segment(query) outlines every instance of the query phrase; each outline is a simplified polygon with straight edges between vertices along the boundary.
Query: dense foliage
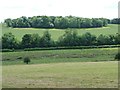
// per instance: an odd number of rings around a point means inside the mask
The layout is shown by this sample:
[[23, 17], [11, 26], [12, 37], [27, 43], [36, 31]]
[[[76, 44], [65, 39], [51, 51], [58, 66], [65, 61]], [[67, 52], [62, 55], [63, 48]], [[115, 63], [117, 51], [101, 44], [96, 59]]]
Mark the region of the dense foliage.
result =
[[116, 35], [111, 35], [105, 36], [107, 35], [102, 35], [102, 34], [97, 37], [88, 32], [82, 35], [78, 35], [78, 33], [76, 31], [72, 30], [68, 30], [64, 32], [66, 33], [60, 37], [59, 38], [57, 41], [52, 40], [51, 37], [50, 33], [47, 31], [46, 30], [41, 38], [38, 34], [26, 34], [22, 37], [22, 41], [18, 41], [12, 33], [7, 33], [2, 36], [2, 48], [5, 49], [19, 49], [30, 48], [34, 48], [51, 47], [59, 47], [63, 46], [61, 47], [68, 46], [85, 46], [102, 45], [115, 45], [120, 44], [120, 34], [117, 33]]
[[120, 24], [120, 18], [115, 18], [111, 20], [111, 24]]
[[119, 52], [115, 55], [115, 59], [120, 60], [120, 52]]
[[6, 23], [8, 27], [19, 28], [31, 28], [29, 27], [36, 28], [58, 28], [62, 29], [67, 28], [88, 28], [101, 27], [106, 26], [108, 23], [108, 19], [102, 18], [93, 18], [91, 19], [87, 18], [83, 18], [72, 16], [68, 16], [64, 17], [60, 16], [38, 16], [28, 17], [22, 16], [22, 17], [15, 19], [11, 19], [9, 18], [5, 20], [5, 24]]
[[15, 49], [19, 47], [18, 41], [17, 40], [13, 34], [11, 33], [7, 33], [3, 35], [2, 38], [2, 48], [10, 49], [15, 48]]
[[28, 64], [30, 62], [30, 58], [29, 57], [25, 57], [24, 59], [24, 63]]

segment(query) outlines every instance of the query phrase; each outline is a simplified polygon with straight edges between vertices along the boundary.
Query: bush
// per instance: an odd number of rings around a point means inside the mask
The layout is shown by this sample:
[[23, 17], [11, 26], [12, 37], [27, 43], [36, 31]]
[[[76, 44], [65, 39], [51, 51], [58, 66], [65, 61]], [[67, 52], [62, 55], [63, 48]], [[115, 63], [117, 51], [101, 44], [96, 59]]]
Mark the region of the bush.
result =
[[28, 64], [30, 62], [30, 58], [29, 57], [25, 57], [24, 59], [24, 63]]
[[120, 60], [120, 52], [116, 54], [115, 59]]

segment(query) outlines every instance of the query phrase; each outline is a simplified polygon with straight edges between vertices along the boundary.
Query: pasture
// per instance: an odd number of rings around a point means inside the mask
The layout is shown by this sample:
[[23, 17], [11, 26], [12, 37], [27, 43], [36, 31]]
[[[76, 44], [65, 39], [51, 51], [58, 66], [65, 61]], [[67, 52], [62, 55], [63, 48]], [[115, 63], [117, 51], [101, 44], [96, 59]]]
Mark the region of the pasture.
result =
[[116, 61], [110, 61], [106, 62], [76, 62], [60, 63], [42, 64], [23, 65], [15, 65], [3, 66], [3, 88], [117, 88], [118, 86], [118, 62]]
[[[117, 52], [118, 54], [118, 48], [96, 48], [92, 49], [71, 49], [63, 50], [65, 49], [59, 50], [49, 50], [29, 51], [25, 51], [7, 52], [3, 52], [2, 55], [2, 66], [3, 66], [2, 70], [3, 80], [3, 85], [2, 83], [3, 88], [117, 88], [118, 86], [118, 62], [114, 58], [116, 54]], [[3, 26], [2, 30], [2, 34], [9, 32], [11, 32], [16, 36], [18, 40], [22, 40], [21, 39], [23, 35], [28, 33], [30, 34], [35, 33], [39, 33], [37, 34], [42, 35], [45, 30], [49, 31], [52, 37], [52, 39], [57, 40], [60, 36], [64, 34], [65, 29], [50, 29], [30, 28], [10, 28]], [[114, 34], [118, 33], [118, 25], [110, 24], [106, 27], [98, 28], [76, 29], [73, 29], [78, 31], [78, 34], [82, 35], [83, 34], [87, 32], [89, 32], [97, 36], [101, 34], [107, 35]], [[28, 56], [31, 60], [31, 62], [27, 66], [24, 62], [23, 64], [23, 59]]]
[[21, 40], [23, 35], [28, 34], [38, 33], [41, 37], [43, 33], [45, 30], [48, 30], [50, 33], [53, 40], [57, 40], [59, 37], [63, 35], [65, 30], [76, 30], [78, 33], [79, 34], [81, 35], [87, 32], [91, 32], [89, 33], [93, 34], [97, 36], [101, 34], [106, 35], [114, 34], [118, 33], [118, 25], [114, 24], [110, 24], [106, 27], [98, 28], [93, 28], [79, 29], [49, 29], [35, 28], [11, 28], [5, 27], [3, 24], [2, 29], [2, 34], [9, 32], [12, 32], [13, 36], [14, 34], [18, 40]]
[[[114, 57], [118, 50], [117, 48], [103, 48], [99, 49], [83, 49], [63, 50], [55, 50], [31, 51], [11, 52], [6, 52], [2, 53], [3, 59], [3, 88], [19, 88], [17, 87], [24, 88], [61, 88], [59, 87], [66, 88], [102, 88], [117, 88], [118, 86], [118, 62], [114, 60]], [[31, 57], [31, 64], [27, 65], [23, 63], [23, 58], [27, 56]], [[21, 59], [17, 59], [20, 58], [21, 56]]]
[[116, 53], [118, 53], [118, 48], [97, 48], [99, 49], [95, 48], [97, 49], [76, 49], [60, 50], [49, 50], [33, 51], [26, 51], [10, 52], [3, 52], [2, 55], [3, 65], [9, 65], [24, 64], [23, 61], [23, 60], [25, 57], [29, 57], [31, 59], [31, 63], [29, 64], [34, 64], [51, 63], [68, 62], [87, 62], [92, 61], [90, 62], [105, 61], [114, 61], [114, 56], [115, 58]]

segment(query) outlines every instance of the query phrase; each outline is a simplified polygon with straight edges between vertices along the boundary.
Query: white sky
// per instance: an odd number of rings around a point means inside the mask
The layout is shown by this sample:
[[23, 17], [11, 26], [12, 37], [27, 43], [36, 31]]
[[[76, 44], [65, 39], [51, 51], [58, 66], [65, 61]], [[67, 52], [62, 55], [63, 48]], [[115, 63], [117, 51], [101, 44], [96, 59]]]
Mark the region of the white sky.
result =
[[93, 18], [98, 17], [110, 18], [110, 19], [118, 17], [118, 4], [119, 0], [0, 0], [0, 10], [1, 12], [0, 17], [0, 21], [2, 21], [7, 18], [15, 18], [23, 16], [36, 16], [40, 15], [55, 16], [70, 16], [68, 15], [83, 17]]

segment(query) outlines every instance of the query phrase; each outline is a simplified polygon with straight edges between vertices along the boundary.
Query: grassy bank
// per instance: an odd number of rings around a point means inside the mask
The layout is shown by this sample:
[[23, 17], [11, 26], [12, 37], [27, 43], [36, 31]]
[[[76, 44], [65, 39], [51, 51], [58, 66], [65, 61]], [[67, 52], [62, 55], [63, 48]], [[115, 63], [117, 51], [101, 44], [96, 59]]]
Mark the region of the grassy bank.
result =
[[98, 48], [96, 49], [78, 49], [62, 50], [47, 50], [43, 51], [45, 50], [39, 51], [28, 51], [12, 52], [6, 52], [2, 53], [3, 61], [3, 65], [11, 65], [20, 64], [24, 64], [23, 61], [23, 60], [25, 57], [29, 57], [31, 60], [30, 64], [34, 64], [49, 63], [67, 62], [85, 62], [92, 61], [90, 62], [94, 61], [92, 62], [101, 61], [114, 61], [114, 56], [115, 58], [116, 53], [118, 53], [118, 48]]

